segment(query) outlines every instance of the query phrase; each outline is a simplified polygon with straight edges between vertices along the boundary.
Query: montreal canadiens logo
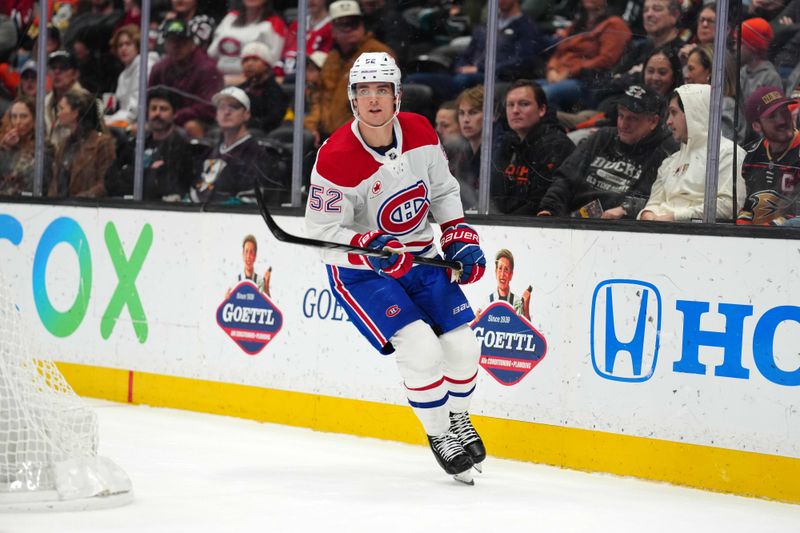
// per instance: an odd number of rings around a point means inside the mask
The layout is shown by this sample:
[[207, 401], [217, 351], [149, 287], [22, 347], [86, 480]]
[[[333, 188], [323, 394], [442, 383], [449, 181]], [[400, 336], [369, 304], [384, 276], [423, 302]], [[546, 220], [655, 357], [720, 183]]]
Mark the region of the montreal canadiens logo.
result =
[[427, 186], [420, 180], [416, 184], [393, 195], [382, 204], [378, 212], [378, 224], [382, 231], [394, 235], [405, 235], [416, 229], [421, 223], [425, 223], [430, 203]]
[[390, 306], [386, 311], [386, 316], [391, 318], [395, 316], [399, 313], [400, 313], [401, 309], [397, 304]]

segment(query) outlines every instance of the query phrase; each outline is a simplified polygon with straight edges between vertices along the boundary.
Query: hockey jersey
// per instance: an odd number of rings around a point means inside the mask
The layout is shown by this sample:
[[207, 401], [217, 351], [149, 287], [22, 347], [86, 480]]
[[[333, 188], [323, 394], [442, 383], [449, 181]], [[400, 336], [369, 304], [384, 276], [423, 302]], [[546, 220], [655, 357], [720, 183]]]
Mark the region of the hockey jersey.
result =
[[[427, 220], [429, 212], [439, 224], [457, 223], [463, 219], [458, 182], [452, 175], [435, 131], [424, 117], [411, 113], [399, 113], [393, 124], [396, 146], [381, 155], [366, 144], [359, 133], [357, 122], [353, 121], [337, 130], [320, 148], [312, 173], [305, 215], [306, 230], [309, 237], [329, 241], [350, 244], [358, 234], [378, 230], [393, 235], [404, 244], [409, 252], [426, 257], [436, 256], [433, 231]], [[359, 257], [333, 250], [322, 250], [323, 259], [326, 263], [361, 269], [369, 269]]]

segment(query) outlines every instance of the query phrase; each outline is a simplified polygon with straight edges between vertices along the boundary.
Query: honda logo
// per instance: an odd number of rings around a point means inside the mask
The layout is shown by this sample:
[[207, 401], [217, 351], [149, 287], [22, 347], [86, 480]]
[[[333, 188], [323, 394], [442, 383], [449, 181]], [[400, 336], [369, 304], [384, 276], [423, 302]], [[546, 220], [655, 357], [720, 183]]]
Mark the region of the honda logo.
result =
[[590, 349], [594, 369], [598, 375], [610, 380], [628, 382], [642, 382], [651, 378], [655, 370], [658, 355], [662, 305], [660, 293], [654, 285], [643, 281], [619, 279], [601, 281], [596, 287], [592, 296]]

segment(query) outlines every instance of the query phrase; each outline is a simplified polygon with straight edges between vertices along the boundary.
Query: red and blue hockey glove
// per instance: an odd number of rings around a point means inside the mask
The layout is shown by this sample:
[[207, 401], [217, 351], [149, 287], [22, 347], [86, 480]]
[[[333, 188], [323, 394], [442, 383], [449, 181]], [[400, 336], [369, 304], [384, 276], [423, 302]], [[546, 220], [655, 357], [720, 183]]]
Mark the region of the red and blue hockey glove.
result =
[[485, 272], [486, 259], [480, 246], [478, 234], [468, 225], [459, 223], [444, 230], [440, 241], [445, 260], [461, 262], [462, 270], [459, 276], [454, 280], [453, 272], [449, 271], [452, 280], [460, 284], [469, 284], [479, 280]]
[[378, 230], [355, 235], [351, 241], [353, 245], [394, 252], [390, 257], [359, 256], [361, 260], [381, 276], [397, 279], [406, 274], [413, 265], [413, 255], [406, 252], [403, 244], [393, 236]]

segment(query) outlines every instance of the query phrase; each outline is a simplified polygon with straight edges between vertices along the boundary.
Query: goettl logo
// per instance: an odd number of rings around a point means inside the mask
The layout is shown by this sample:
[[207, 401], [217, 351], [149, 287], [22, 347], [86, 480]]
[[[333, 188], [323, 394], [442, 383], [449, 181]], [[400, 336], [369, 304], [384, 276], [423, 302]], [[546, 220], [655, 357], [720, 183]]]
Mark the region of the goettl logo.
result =
[[251, 355], [256, 355], [273, 340], [282, 327], [283, 323], [283, 317], [281, 312], [270, 300], [267, 296], [261, 293], [256, 285], [249, 281], [244, 281], [235, 287], [227, 298], [218, 308], [216, 315], [218, 324], [241, 349]]
[[471, 325], [481, 345], [480, 365], [494, 378], [503, 385], [514, 385], [518, 383], [540, 363], [547, 351], [547, 344], [545, 339], [525, 318], [518, 315], [510, 304], [502, 300], [489, 305]]

